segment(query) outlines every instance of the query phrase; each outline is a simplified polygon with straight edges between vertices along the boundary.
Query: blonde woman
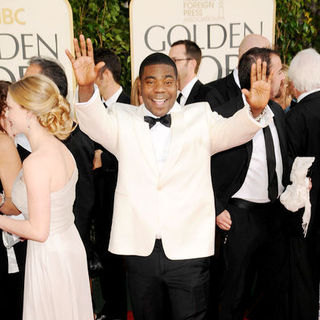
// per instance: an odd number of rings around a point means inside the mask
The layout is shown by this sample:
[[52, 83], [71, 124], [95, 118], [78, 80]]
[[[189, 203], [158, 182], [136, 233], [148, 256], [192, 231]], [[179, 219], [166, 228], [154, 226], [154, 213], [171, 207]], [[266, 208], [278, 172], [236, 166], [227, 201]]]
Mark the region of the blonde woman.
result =
[[72, 212], [72, 208], [75, 196], [75, 187], [78, 174], [74, 159], [68, 150], [59, 139], [66, 139], [72, 130], [72, 120], [69, 115], [70, 107], [67, 101], [60, 94], [56, 85], [46, 77], [41, 75], [34, 75], [23, 79], [13, 84], [9, 88], [7, 100], [7, 118], [12, 134], [25, 133], [30, 143], [33, 152], [23, 161], [23, 167], [18, 176], [12, 189], [12, 201], [24, 215], [26, 220], [18, 221], [0, 215], [0, 228], [28, 240], [25, 276], [25, 284], [23, 314], [23, 320], [41, 320], [45, 319], [70, 320], [88, 320], [93, 319], [93, 315], [85, 250], [74, 224], [74, 216]]

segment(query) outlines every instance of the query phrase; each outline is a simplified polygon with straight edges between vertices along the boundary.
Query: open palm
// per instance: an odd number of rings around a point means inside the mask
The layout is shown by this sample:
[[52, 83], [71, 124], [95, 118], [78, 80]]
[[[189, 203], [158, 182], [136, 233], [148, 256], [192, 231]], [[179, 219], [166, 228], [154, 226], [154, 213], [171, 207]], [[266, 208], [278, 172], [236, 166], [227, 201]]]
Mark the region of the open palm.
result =
[[267, 63], [264, 61], [262, 64], [260, 59], [258, 59], [257, 64], [253, 64], [251, 68], [251, 77], [250, 75], [251, 84], [250, 91], [243, 89], [242, 91], [245, 95], [246, 99], [250, 106], [252, 111], [255, 115], [259, 114], [264, 108], [267, 104], [270, 98], [271, 84], [273, 73], [270, 73], [269, 77], [266, 76], [267, 67]]
[[104, 62], [100, 62], [96, 66], [94, 62], [93, 52], [93, 48], [91, 40], [89, 38], [85, 41], [84, 35], [80, 35], [80, 47], [77, 39], [74, 39], [75, 58], [73, 57], [69, 50], [65, 50], [67, 55], [72, 64], [73, 69], [77, 82], [79, 86], [87, 86], [93, 84], [98, 74], [99, 69], [104, 66]]

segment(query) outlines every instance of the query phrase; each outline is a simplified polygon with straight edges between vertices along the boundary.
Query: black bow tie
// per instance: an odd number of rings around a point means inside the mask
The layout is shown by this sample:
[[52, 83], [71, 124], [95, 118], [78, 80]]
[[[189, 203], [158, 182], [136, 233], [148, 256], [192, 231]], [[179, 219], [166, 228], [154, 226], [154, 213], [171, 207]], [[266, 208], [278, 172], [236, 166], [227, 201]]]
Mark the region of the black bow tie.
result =
[[150, 116], [144, 116], [144, 121], [148, 123], [149, 123], [149, 129], [150, 129], [157, 123], [155, 122], [160, 122], [162, 124], [167, 127], [170, 127], [171, 125], [171, 116], [170, 114], [166, 114], [166, 115], [159, 118], [155, 118]]

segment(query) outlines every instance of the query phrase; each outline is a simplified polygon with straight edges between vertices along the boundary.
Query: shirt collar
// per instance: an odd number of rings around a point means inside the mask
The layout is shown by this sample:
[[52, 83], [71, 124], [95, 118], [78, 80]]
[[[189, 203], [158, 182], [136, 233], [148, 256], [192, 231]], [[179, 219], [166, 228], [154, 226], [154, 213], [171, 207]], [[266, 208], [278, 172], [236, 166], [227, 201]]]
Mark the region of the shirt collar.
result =
[[239, 77], [238, 70], [236, 67], [233, 71], [233, 77], [235, 82], [240, 89], [241, 89]]
[[198, 80], [198, 77], [194, 77], [181, 91], [182, 95], [187, 99], [194, 85]]
[[315, 92], [320, 91], [320, 88], [316, 88], [316, 89], [311, 90], [307, 92], [302, 93], [297, 99], [297, 102], [299, 102], [304, 98], [309, 95]]

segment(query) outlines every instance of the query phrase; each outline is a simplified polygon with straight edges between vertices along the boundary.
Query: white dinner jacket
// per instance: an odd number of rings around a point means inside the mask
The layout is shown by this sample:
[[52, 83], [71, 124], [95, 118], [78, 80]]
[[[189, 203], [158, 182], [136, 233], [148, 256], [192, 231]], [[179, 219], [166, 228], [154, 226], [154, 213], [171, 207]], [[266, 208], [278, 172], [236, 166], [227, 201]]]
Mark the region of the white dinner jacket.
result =
[[163, 247], [166, 255], [169, 259], [185, 259], [206, 257], [214, 254], [215, 214], [214, 198], [210, 170], [210, 158], [212, 154], [248, 142], [262, 126], [251, 118], [247, 106], [236, 113], [233, 117], [226, 119], [211, 111], [209, 104], [205, 102], [192, 104], [178, 112], [172, 112], [171, 140], [168, 157], [160, 173], [157, 165], [148, 124], [144, 120], [143, 108], [117, 103], [106, 109], [101, 102], [99, 95], [95, 94], [88, 103], [76, 104], [76, 110], [81, 130], [116, 156], [119, 162], [117, 187], [115, 193], [113, 218], [109, 246], [109, 250], [114, 254], [146, 256], [150, 255], [155, 243], [157, 227], [161, 225], [161, 235]]

